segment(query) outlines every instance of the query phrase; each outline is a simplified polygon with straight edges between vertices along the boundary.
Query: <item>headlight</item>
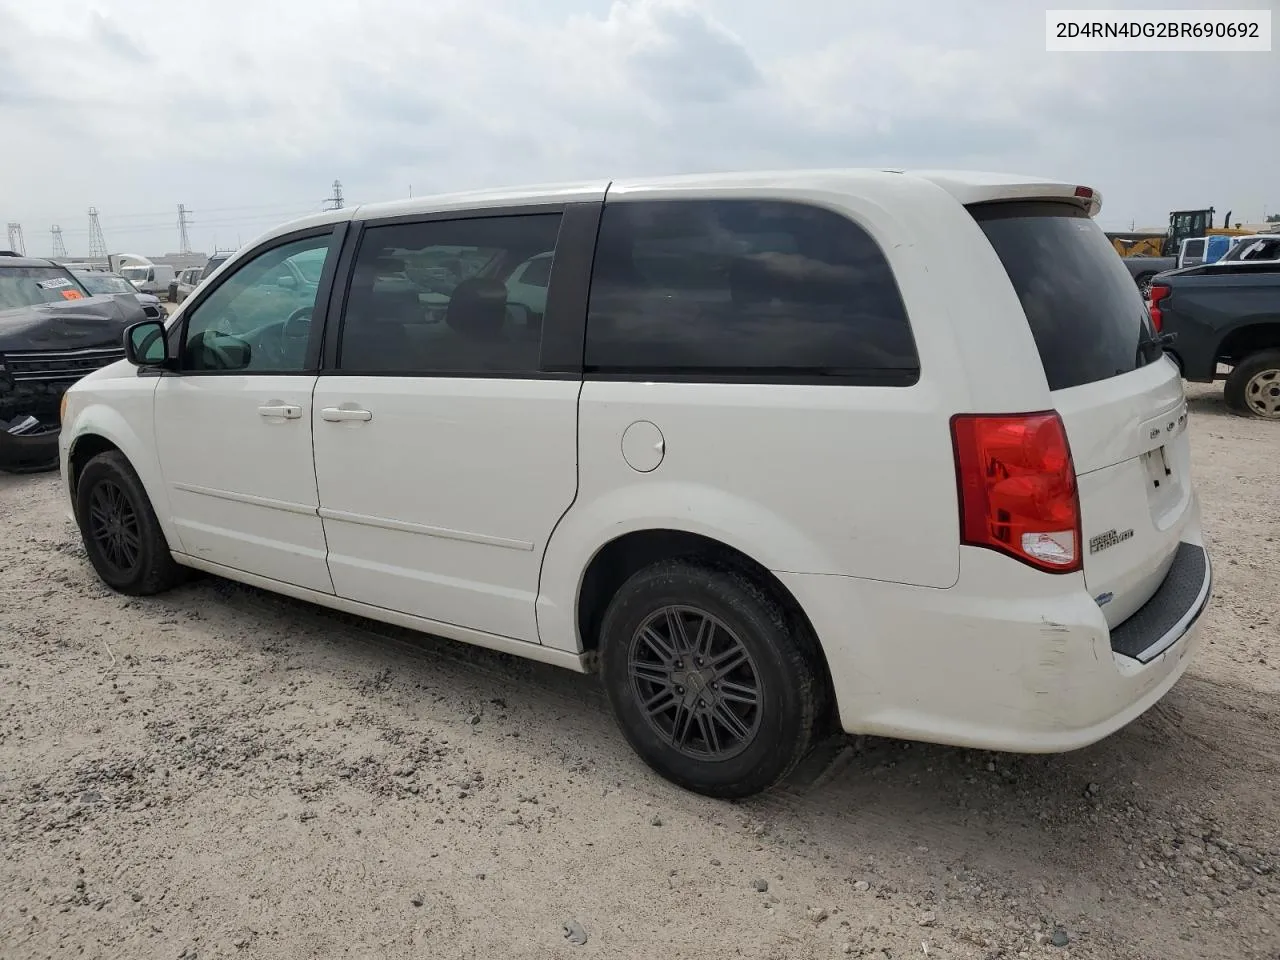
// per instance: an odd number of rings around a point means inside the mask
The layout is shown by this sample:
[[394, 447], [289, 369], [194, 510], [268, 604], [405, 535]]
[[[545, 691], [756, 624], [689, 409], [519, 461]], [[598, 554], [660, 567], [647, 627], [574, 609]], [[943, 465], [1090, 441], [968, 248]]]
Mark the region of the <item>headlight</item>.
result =
[[60, 423], [65, 423], [68, 397], [65, 391], [60, 399]]

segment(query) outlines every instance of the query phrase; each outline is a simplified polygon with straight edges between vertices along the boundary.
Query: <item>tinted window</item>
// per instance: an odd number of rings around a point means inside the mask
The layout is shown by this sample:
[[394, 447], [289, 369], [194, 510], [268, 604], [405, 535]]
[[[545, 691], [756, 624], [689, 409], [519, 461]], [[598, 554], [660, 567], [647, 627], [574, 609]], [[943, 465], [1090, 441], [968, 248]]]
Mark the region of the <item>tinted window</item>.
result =
[[1204, 250], [1204, 240], [1191, 240], [1186, 243], [1185, 252], [1187, 257], [1199, 257], [1203, 256]]
[[1152, 331], [1145, 304], [1130, 274], [1101, 229], [1083, 210], [1067, 203], [1016, 203], [981, 204], [970, 208], [1004, 266], [1023, 307], [1052, 391], [1094, 382], [1133, 371], [1161, 356], [1160, 348], [1151, 342]]
[[298, 263], [331, 255], [332, 234], [298, 240], [259, 253], [234, 269], [188, 316], [185, 345], [182, 352], [183, 370], [200, 372], [231, 370], [287, 372], [304, 371], [311, 316], [318, 293], [318, 284], [308, 281]]
[[553, 252], [561, 218], [559, 214], [531, 214], [366, 227], [353, 268], [339, 350], [338, 367], [355, 372], [417, 374], [448, 373], [530, 373], [538, 371], [543, 304], [514, 301], [506, 284], [532, 256]]
[[549, 282], [552, 259], [548, 257], [538, 257], [531, 262], [519, 276], [518, 282], [522, 284], [541, 287], [546, 287]]
[[0, 310], [19, 308], [82, 298], [87, 293], [65, 270], [53, 267], [6, 267], [0, 264]]
[[891, 383], [914, 383], [919, 365], [905, 311], [890, 266], [868, 233], [837, 213], [796, 203], [720, 200], [617, 202], [606, 206], [601, 223], [591, 285], [585, 360], [588, 371], [666, 374], [745, 375], [755, 378], [844, 375]]

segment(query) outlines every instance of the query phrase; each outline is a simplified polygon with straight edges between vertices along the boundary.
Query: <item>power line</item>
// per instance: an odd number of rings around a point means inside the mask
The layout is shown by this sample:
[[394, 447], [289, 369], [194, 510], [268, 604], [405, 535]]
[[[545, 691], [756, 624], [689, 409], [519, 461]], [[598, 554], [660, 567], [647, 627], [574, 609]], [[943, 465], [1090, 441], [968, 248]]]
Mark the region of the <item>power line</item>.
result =
[[[201, 208], [207, 213], [223, 213], [275, 209], [280, 205], [276, 203], [271, 204], [254, 204], [239, 206], [217, 207], [211, 207]], [[168, 218], [171, 214], [167, 211], [152, 211], [152, 212], [112, 214], [112, 221], [130, 219], [153, 218]], [[305, 204], [309, 207], [317, 206], [328, 201], [333, 198], [325, 198], [321, 200], [297, 200], [295, 205], [300, 206]]]
[[[246, 225], [261, 222], [281, 222], [317, 212], [312, 208], [299, 211], [295, 209], [244, 217], [225, 217], [206, 220], [192, 216], [188, 209], [188, 225], [197, 227]], [[171, 229], [174, 224], [173, 219], [146, 223], [127, 224], [124, 229], [113, 229], [113, 235], [127, 235]], [[66, 229], [63, 233], [70, 236], [83, 236], [89, 231], [82, 229]]]

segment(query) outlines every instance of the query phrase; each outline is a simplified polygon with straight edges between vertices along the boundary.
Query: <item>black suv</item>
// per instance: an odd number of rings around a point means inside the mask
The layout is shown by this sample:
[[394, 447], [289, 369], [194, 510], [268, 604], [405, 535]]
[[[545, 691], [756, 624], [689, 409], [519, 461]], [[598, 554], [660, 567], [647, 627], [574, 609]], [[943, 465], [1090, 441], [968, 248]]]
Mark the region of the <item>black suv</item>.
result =
[[23, 257], [10, 251], [0, 251], [0, 469], [21, 472], [57, 467], [61, 399], [67, 388], [86, 374], [124, 357], [123, 331], [129, 325], [147, 318], [142, 305], [132, 295], [92, 295], [67, 268], [48, 260]]

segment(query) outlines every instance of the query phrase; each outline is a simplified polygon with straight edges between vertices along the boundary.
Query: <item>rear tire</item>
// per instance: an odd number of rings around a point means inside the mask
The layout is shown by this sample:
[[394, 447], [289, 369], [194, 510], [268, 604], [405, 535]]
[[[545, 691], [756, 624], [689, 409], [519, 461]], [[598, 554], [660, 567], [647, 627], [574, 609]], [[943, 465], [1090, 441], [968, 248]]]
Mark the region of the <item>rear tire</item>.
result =
[[89, 559], [100, 579], [118, 593], [135, 596], [152, 595], [170, 589], [184, 579], [185, 571], [173, 558], [155, 513], [138, 476], [122, 452], [111, 450], [94, 456], [82, 470], [76, 491], [76, 518]]
[[642, 759], [660, 775], [691, 791], [718, 798], [741, 798], [766, 790], [784, 778], [809, 751], [821, 728], [827, 697], [816, 644], [807, 631], [794, 626], [777, 600], [741, 571], [687, 560], [660, 561], [634, 574], [615, 594], [604, 616], [601, 631], [601, 670], [606, 692], [621, 731]]
[[1280, 420], [1280, 350], [1263, 350], [1246, 357], [1234, 366], [1224, 385], [1224, 399], [1228, 408], [1239, 415], [1271, 420]]

